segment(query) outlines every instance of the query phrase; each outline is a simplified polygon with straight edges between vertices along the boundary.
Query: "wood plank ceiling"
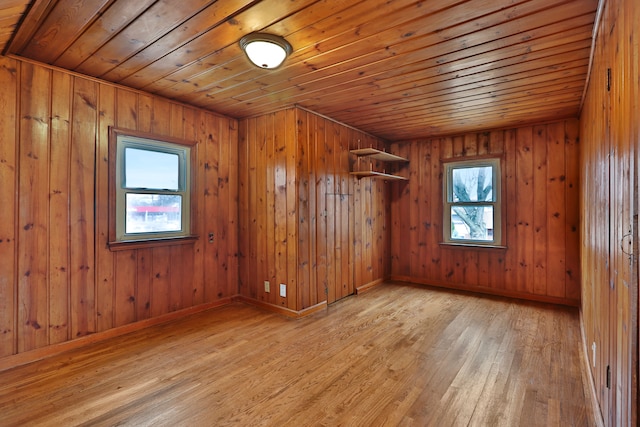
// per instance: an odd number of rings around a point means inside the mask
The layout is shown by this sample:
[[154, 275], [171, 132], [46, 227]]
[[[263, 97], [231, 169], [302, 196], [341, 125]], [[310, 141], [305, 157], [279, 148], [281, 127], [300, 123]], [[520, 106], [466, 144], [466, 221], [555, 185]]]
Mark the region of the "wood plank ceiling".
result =
[[[578, 115], [587, 76], [592, 34], [598, 0], [289, 0], [35, 0], [9, 42], [1, 35], [13, 30], [26, 1], [2, 1], [13, 6], [0, 6], [0, 46], [6, 54], [20, 56], [139, 89], [238, 118], [262, 114], [293, 105], [304, 107], [391, 141], [509, 126]], [[237, 43], [243, 35], [259, 31], [283, 35], [292, 45], [295, 51], [278, 70], [268, 71], [251, 66]]]

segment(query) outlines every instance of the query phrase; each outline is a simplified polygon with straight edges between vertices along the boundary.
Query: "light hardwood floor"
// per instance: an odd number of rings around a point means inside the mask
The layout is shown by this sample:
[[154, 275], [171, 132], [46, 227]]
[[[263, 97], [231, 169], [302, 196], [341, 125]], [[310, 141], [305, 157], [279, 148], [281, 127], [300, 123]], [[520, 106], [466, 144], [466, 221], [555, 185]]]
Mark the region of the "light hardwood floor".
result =
[[0, 372], [0, 426], [126, 425], [131, 426], [396, 426], [592, 426], [580, 371], [578, 310], [399, 284], [382, 285], [368, 292], [339, 301], [324, 311], [296, 321], [241, 304], [233, 304], [55, 356], [32, 364]]

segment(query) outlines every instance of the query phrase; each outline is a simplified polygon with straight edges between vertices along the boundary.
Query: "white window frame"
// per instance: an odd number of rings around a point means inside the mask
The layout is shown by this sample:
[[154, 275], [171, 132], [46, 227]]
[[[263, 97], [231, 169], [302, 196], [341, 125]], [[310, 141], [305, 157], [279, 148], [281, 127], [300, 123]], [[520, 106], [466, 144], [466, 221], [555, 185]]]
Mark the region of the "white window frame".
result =
[[[193, 188], [192, 165], [192, 148], [195, 143], [128, 130], [110, 129], [109, 153], [110, 171], [110, 218], [109, 245], [113, 250], [124, 244], [170, 242], [174, 243], [178, 240], [191, 240], [196, 239], [191, 230], [192, 220], [192, 196]], [[125, 229], [126, 215], [126, 200], [127, 194], [144, 194], [177, 195], [181, 196], [181, 226], [179, 231], [147, 232], [133, 232], [127, 233]], [[126, 186], [125, 177], [126, 148], [131, 148], [170, 154], [174, 154], [178, 156], [179, 181], [177, 190], [138, 188], [130, 188]]]
[[[469, 246], [496, 247], [504, 247], [503, 238], [503, 221], [502, 184], [501, 159], [493, 157], [491, 158], [482, 158], [460, 161], [452, 161], [444, 163], [443, 184], [443, 243], [452, 245]], [[459, 206], [492, 206], [493, 214], [493, 240], [468, 239], [452, 238], [451, 213], [452, 207]], [[453, 173], [454, 169], [472, 168], [477, 167], [492, 167], [492, 200], [472, 202], [471, 201], [455, 202], [453, 195]]]

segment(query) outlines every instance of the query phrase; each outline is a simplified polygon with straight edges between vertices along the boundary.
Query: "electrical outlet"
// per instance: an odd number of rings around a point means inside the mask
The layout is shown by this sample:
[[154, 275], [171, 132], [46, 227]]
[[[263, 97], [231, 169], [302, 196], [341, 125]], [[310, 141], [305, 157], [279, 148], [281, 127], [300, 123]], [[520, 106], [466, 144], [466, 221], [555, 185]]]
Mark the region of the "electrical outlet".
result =
[[264, 290], [266, 293], [270, 293], [270, 282], [268, 281], [264, 281]]
[[592, 362], [594, 369], [596, 366], [596, 351], [597, 347], [595, 342], [592, 342], [592, 347], [591, 345], [592, 353]]
[[286, 284], [282, 284], [281, 282], [280, 287], [280, 297], [286, 297], [286, 293], [287, 289]]

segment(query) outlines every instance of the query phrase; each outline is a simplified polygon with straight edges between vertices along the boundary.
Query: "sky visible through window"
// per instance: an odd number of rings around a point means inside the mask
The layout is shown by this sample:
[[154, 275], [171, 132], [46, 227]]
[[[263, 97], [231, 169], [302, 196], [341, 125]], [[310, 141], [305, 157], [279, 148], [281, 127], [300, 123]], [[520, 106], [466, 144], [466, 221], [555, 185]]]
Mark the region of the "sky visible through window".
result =
[[159, 189], [174, 190], [179, 190], [179, 156], [176, 154], [131, 148], [127, 147], [125, 150], [125, 175], [126, 179], [125, 188], [132, 188]]

